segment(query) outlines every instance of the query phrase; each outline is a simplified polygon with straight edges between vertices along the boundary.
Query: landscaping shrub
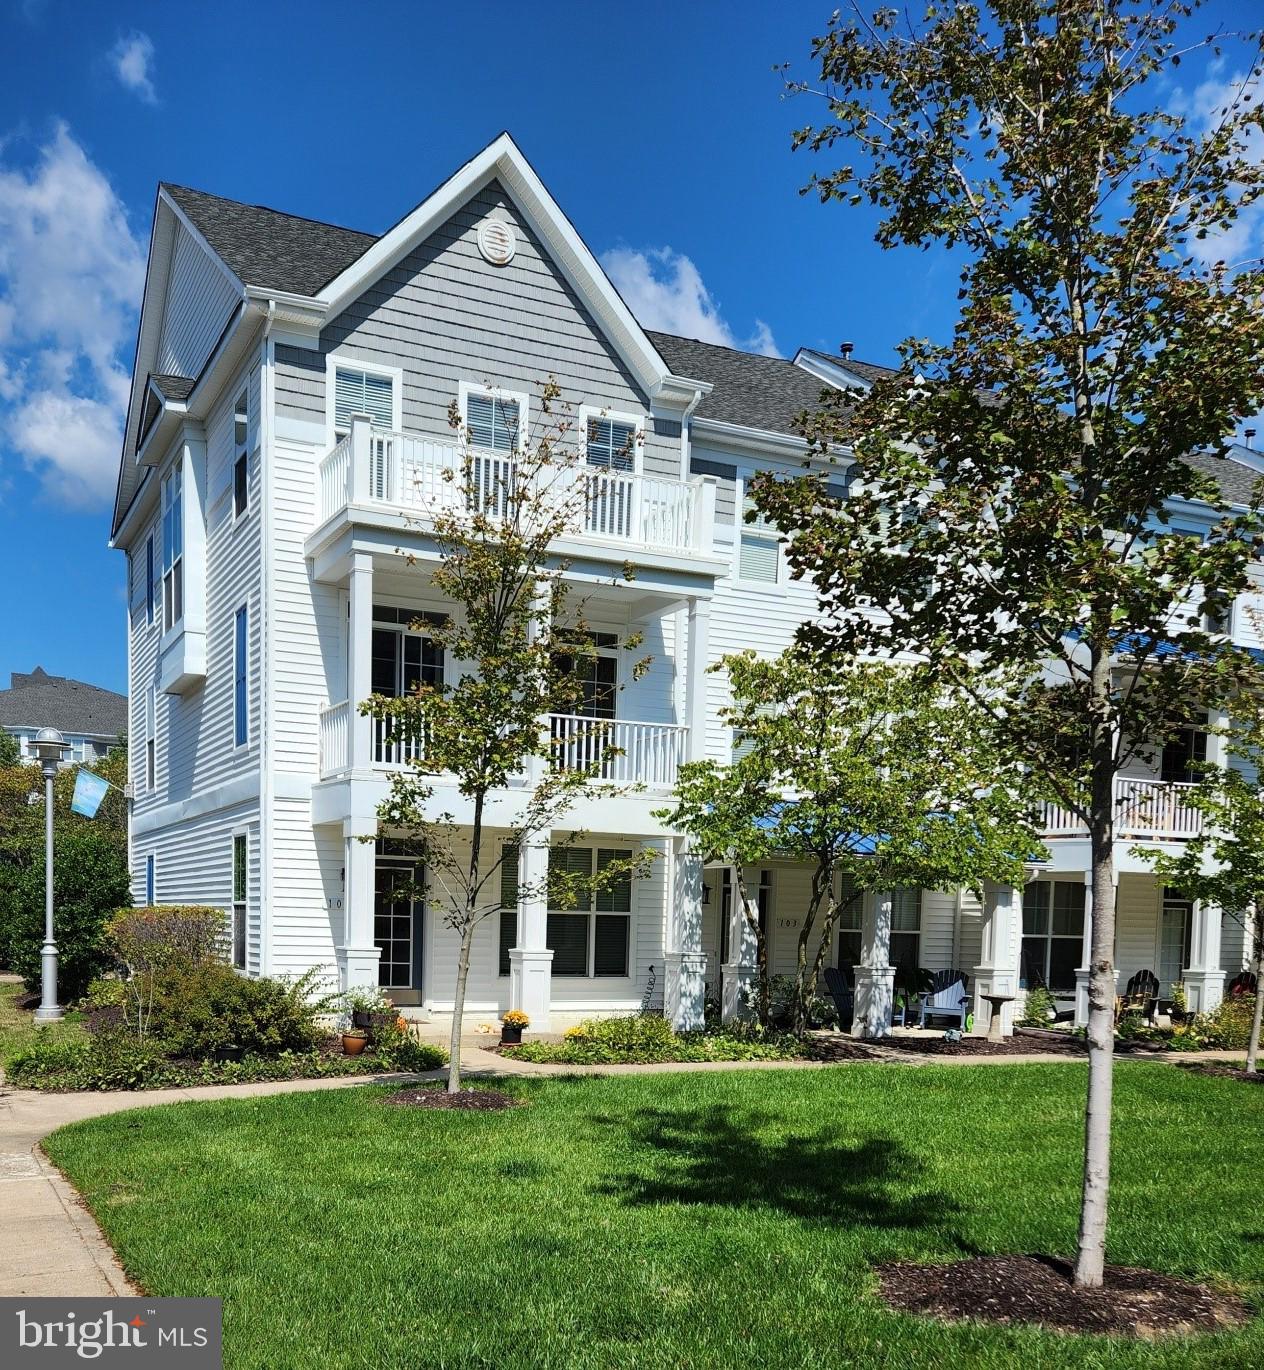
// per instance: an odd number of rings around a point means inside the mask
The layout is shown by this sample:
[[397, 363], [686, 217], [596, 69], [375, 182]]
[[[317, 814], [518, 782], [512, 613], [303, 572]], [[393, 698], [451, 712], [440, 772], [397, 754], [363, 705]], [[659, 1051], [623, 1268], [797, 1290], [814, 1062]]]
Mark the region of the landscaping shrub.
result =
[[613, 1064], [790, 1059], [803, 1055], [804, 1046], [789, 1034], [766, 1034], [748, 1029], [676, 1034], [664, 1018], [648, 1016], [588, 1020], [568, 1030], [562, 1043], [534, 1042], [503, 1048], [504, 1053], [519, 1059], [540, 1063], [585, 1064]]
[[402, 1069], [436, 1069], [446, 1063], [446, 1053], [440, 1048], [413, 1042], [413, 1059], [418, 1063], [404, 1067], [373, 1052], [354, 1057], [326, 1054], [316, 1050], [283, 1053], [269, 1058], [249, 1055], [239, 1061], [179, 1061], [166, 1058], [157, 1044], [124, 1032], [78, 1041], [41, 1040], [14, 1055], [7, 1064], [7, 1079], [16, 1086], [46, 1091], [137, 1090], [379, 1074]]
[[[110, 967], [112, 958], [105, 933], [106, 918], [131, 897], [125, 853], [113, 831], [75, 824], [62, 827], [56, 834], [54, 853], [54, 888], [59, 994], [67, 1001], [79, 998], [93, 979]], [[21, 861], [5, 865], [0, 885], [0, 926], [5, 929], [8, 965], [32, 991], [39, 989], [41, 970], [40, 953], [44, 938], [45, 901], [43, 839], [20, 852]]]
[[1253, 997], [1248, 995], [1226, 997], [1210, 1014], [1198, 1014], [1173, 1034], [1170, 1046], [1176, 1050], [1195, 1050], [1208, 1049], [1245, 1050], [1249, 1037], [1253, 1013]]
[[219, 960], [197, 964], [174, 965], [152, 973], [154, 982], [153, 1001], [148, 1023], [148, 1036], [161, 1040], [169, 1056], [193, 1059], [248, 1054], [266, 1056], [311, 1049], [321, 1036], [316, 1020], [322, 1009], [320, 1001], [311, 999], [312, 975], [292, 983], [267, 977], [247, 978]]
[[1047, 1028], [1052, 1023], [1056, 1009], [1056, 1000], [1049, 990], [1044, 988], [1034, 988], [1027, 990], [1023, 1014], [1017, 1021], [1020, 1026]]

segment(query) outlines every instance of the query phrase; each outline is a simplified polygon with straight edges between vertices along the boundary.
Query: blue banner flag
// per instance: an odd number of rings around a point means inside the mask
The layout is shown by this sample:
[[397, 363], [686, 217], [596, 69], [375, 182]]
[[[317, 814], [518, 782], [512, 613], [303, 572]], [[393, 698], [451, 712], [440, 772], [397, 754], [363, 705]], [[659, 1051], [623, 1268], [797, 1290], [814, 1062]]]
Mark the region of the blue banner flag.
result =
[[71, 807], [73, 812], [90, 819], [95, 816], [109, 787], [109, 782], [92, 772], [82, 769], [77, 773]]

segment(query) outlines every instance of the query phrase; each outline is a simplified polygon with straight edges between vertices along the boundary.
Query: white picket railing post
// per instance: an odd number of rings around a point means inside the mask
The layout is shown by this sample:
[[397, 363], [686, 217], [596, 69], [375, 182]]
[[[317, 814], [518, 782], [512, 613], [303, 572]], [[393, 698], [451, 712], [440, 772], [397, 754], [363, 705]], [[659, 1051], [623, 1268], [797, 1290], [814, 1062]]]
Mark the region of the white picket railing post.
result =
[[371, 498], [371, 483], [370, 478], [372, 423], [368, 415], [355, 413], [350, 419], [350, 465], [348, 487], [349, 501], [353, 504], [367, 504]]

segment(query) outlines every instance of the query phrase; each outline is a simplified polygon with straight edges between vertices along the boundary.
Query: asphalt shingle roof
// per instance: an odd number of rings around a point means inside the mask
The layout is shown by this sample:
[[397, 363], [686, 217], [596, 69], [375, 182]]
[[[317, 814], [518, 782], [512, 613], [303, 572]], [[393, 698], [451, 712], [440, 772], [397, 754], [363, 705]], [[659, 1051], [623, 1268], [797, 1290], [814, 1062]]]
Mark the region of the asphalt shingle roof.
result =
[[261, 206], [245, 204], [190, 188], [164, 183], [164, 188], [205, 239], [243, 283], [311, 296], [360, 257], [378, 238], [374, 235], [292, 215]]
[[1210, 453], [1199, 452], [1188, 455], [1185, 459], [1191, 466], [1216, 480], [1227, 503], [1249, 505], [1255, 496], [1256, 488], [1262, 478], [1260, 473], [1248, 466], [1229, 457]]
[[0, 726], [9, 727], [23, 726], [54, 727], [66, 734], [116, 737], [126, 732], [128, 713], [126, 695], [68, 678], [51, 676], [37, 666], [32, 673], [11, 673], [11, 689], [0, 691]]

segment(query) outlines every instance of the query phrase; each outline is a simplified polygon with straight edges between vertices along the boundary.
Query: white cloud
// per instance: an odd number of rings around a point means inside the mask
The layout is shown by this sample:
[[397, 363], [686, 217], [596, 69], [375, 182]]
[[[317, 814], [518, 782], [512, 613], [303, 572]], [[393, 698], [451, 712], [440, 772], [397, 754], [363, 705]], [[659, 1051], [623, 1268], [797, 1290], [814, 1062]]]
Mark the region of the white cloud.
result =
[[30, 169], [0, 162], [0, 435], [4, 447], [37, 474], [46, 493], [60, 502], [85, 507], [99, 504], [113, 489], [128, 387], [127, 368], [119, 360], [131, 342], [144, 276], [144, 252], [129, 226], [122, 201], [64, 124], [57, 128]]
[[638, 250], [620, 247], [601, 254], [602, 264], [635, 317], [644, 327], [773, 356], [781, 355], [767, 324], [756, 318], [751, 336], [740, 339], [723, 317], [692, 259], [667, 247]]
[[154, 44], [148, 35], [138, 30], [120, 38], [109, 54], [109, 61], [117, 77], [124, 87], [135, 94], [145, 103], [157, 104], [157, 96], [153, 81]]

